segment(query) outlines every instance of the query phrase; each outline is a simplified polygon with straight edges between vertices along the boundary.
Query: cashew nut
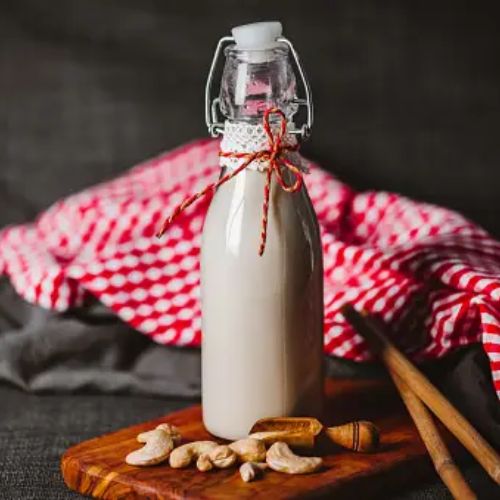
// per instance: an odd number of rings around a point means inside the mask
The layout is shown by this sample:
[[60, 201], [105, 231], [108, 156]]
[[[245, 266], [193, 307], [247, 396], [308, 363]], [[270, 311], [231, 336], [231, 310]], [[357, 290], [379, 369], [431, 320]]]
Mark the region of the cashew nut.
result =
[[175, 445], [172, 437], [161, 429], [157, 429], [148, 432], [145, 438], [145, 445], [141, 448], [130, 453], [126, 457], [126, 463], [130, 465], [143, 466], [158, 464], [167, 459]]
[[246, 438], [234, 442], [229, 445], [230, 449], [234, 451], [238, 457], [241, 462], [261, 462], [265, 460], [266, 456], [266, 448], [264, 442], [260, 440], [252, 438]]
[[202, 454], [198, 457], [196, 465], [199, 471], [204, 472], [208, 471], [213, 469], [214, 466], [210, 459], [208, 454]]
[[208, 455], [210, 460], [216, 467], [221, 469], [228, 468], [235, 464], [238, 458], [237, 454], [227, 445], [220, 445], [210, 451]]
[[197, 441], [195, 442], [187, 443], [179, 447], [174, 449], [170, 455], [169, 460], [170, 466], [174, 468], [183, 468], [189, 466], [193, 460], [198, 458], [200, 455], [208, 453], [219, 445], [213, 441]]
[[276, 471], [291, 474], [304, 474], [314, 472], [322, 466], [323, 460], [318, 457], [302, 457], [294, 454], [286, 443], [282, 442], [276, 442], [271, 446], [267, 452], [266, 461], [270, 468]]
[[[167, 423], [163, 423], [158, 425], [155, 430], [161, 430], [167, 433], [173, 439], [175, 447], [181, 442], [181, 435], [177, 427]], [[147, 443], [148, 437], [154, 430], [152, 431], [148, 431], [141, 433], [137, 436], [137, 441], [141, 443]]]
[[257, 476], [261, 474], [261, 472], [267, 468], [267, 463], [246, 462], [241, 465], [239, 470], [242, 480], [246, 482], [250, 482], [254, 480]]

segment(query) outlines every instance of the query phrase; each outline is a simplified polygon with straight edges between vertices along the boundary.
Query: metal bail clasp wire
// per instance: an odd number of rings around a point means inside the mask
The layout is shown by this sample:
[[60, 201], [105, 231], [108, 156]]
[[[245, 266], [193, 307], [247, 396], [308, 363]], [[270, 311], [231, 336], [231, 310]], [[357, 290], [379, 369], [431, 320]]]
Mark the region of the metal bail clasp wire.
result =
[[[220, 39], [216, 47], [214, 55], [209, 71], [205, 89], [205, 119], [209, 134], [213, 137], [217, 137], [223, 132], [224, 124], [220, 119], [218, 112], [219, 102], [219, 96], [213, 96], [212, 88], [215, 71], [224, 45], [236, 42], [232, 36], [225, 36]], [[306, 139], [310, 134], [314, 118], [313, 105], [310, 86], [300, 62], [299, 57], [291, 42], [286, 37], [279, 37], [277, 41], [285, 44], [289, 49], [300, 77], [305, 95], [305, 98], [297, 98], [293, 101], [299, 106], [306, 106], [306, 122], [301, 127], [297, 127], [295, 123], [290, 123], [287, 132], [291, 134], [300, 135], [302, 139]]]

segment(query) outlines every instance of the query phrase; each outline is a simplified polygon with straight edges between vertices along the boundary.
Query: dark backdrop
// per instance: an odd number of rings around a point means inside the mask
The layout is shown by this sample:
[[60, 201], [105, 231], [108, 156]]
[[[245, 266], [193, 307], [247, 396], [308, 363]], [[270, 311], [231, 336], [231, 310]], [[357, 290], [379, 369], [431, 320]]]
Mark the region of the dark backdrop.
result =
[[206, 135], [203, 118], [203, 88], [215, 42], [235, 24], [265, 19], [282, 19], [286, 35], [296, 44], [311, 80], [317, 111], [313, 137], [305, 150], [327, 168], [356, 187], [392, 190], [459, 209], [500, 237], [500, 49], [499, 21], [494, 2], [424, 1], [322, 1], [220, 0], [207, 2], [190, 0], [50, 0], [0, 1], [0, 225], [27, 219], [61, 196], [121, 172], [134, 163], [197, 136]]
[[[282, 19], [286, 33], [299, 50], [312, 84], [318, 117], [306, 152], [340, 177], [361, 189], [386, 189], [458, 208], [500, 237], [500, 51], [499, 18], [492, 2], [381, 0], [354, 1], [192, 0], [0, 0], [0, 225], [27, 220], [59, 197], [117, 174], [141, 160], [197, 136], [206, 136], [203, 117], [203, 88], [216, 40], [236, 24], [265, 19]], [[1, 385], [0, 390], [0, 497], [9, 499], [76, 498], [63, 487], [58, 468], [59, 456], [68, 445], [172, 410], [188, 403], [175, 400], [104, 396], [30, 396]], [[82, 344], [81, 359], [102, 363], [111, 345], [118, 349], [127, 332], [104, 327], [94, 331], [95, 345], [89, 340]], [[438, 485], [405, 494], [406, 499], [449, 498], [443, 486]], [[60, 332], [40, 327], [40, 352], [51, 352], [45, 341]], [[29, 342], [26, 331], [16, 333], [22, 354], [37, 352]], [[480, 385], [483, 380], [465, 366], [469, 381]], [[490, 484], [478, 474], [472, 488]], [[166, 377], [175, 365], [164, 362]], [[198, 376], [193, 369], [187, 383]], [[66, 345], [73, 342], [65, 330]], [[123, 370], [121, 358], [117, 358], [118, 370]], [[469, 405], [476, 400], [462, 397]], [[134, 343], [145, 339], [134, 335]]]

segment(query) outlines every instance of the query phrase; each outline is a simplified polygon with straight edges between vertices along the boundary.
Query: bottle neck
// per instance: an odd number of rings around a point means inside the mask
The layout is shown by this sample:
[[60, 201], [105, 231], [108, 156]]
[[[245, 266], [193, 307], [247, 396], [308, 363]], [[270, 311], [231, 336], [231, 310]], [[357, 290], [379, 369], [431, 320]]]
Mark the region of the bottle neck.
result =
[[223, 114], [230, 123], [242, 123], [256, 126], [261, 124], [265, 111], [273, 106], [283, 110], [289, 122], [297, 111], [296, 98], [296, 81], [288, 59], [288, 50], [286, 46], [279, 45], [270, 49], [264, 50], [240, 50], [231, 45], [225, 50], [226, 62], [222, 76], [220, 96], [220, 107]]

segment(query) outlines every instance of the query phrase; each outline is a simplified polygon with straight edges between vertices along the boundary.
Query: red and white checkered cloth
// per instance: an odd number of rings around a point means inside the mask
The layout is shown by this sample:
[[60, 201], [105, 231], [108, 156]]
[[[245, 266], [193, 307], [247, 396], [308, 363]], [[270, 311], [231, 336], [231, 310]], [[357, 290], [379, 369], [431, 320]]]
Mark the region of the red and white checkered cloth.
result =
[[[93, 187], [56, 203], [31, 224], [7, 228], [0, 232], [0, 274], [8, 275], [16, 291], [28, 302], [59, 311], [82, 305], [89, 293], [95, 296], [124, 320], [159, 343], [181, 346], [198, 346], [201, 340], [199, 294], [199, 251], [202, 225], [209, 199], [202, 200], [184, 212], [160, 241], [154, 235], [163, 219], [185, 196], [202, 188], [218, 177], [218, 141], [202, 139], [137, 166], [116, 179]], [[440, 357], [461, 346], [481, 341], [489, 357], [496, 391], [500, 398], [500, 243], [492, 239], [486, 232], [452, 211], [384, 192], [356, 193], [314, 164], [309, 164], [311, 173], [305, 179], [320, 222], [324, 254], [325, 300], [325, 351], [333, 355], [358, 361], [370, 360], [370, 354], [364, 342], [346, 323], [338, 308], [349, 301], [393, 324], [397, 335], [403, 336], [412, 329], [397, 329], [397, 324], [419, 296], [425, 296], [423, 323], [427, 332], [427, 342], [412, 354], [416, 361]]]

